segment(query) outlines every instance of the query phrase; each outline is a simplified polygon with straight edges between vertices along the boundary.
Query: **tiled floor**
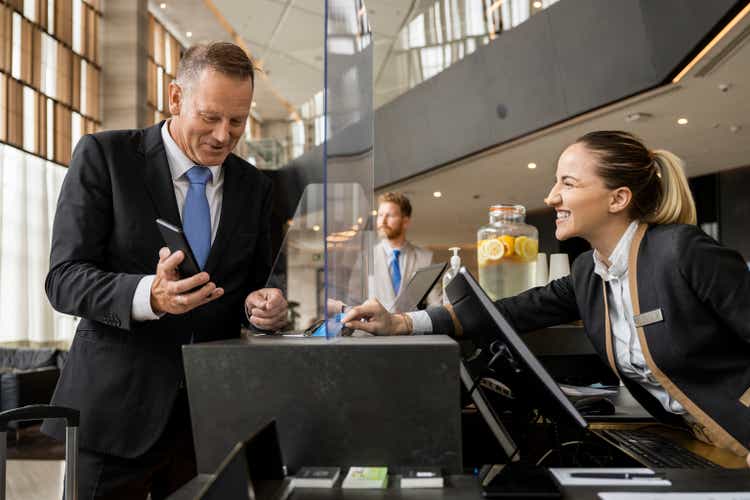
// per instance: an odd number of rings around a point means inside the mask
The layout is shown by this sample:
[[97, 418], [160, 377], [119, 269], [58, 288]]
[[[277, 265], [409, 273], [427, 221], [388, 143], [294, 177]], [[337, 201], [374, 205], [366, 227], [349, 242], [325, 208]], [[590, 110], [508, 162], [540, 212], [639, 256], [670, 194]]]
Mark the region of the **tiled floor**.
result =
[[6, 500], [60, 500], [62, 496], [62, 488], [64, 473], [64, 461], [60, 460], [7, 460], [7, 475]]
[[17, 440], [11, 440], [8, 444], [7, 479], [6, 496], [7, 500], [61, 500], [62, 496], [62, 489], [64, 473], [64, 445], [40, 433], [39, 426], [26, 427], [11, 437], [19, 436]]

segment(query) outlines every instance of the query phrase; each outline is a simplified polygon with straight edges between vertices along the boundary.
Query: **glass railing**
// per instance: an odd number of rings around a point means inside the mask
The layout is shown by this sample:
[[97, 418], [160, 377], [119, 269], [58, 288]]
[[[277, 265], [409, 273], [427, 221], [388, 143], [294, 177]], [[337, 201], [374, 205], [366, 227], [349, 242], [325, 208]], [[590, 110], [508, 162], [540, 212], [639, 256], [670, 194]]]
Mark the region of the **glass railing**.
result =
[[374, 99], [376, 108], [385, 104], [419, 84], [431, 78], [475, 51], [479, 46], [488, 44], [503, 33], [517, 26], [559, 0], [418, 0], [416, 7], [405, 25], [389, 46], [378, 45], [378, 50], [387, 50], [385, 63], [376, 70]]
[[268, 170], [272, 170], [280, 168], [288, 162], [289, 158], [288, 150], [285, 142], [275, 138], [265, 138], [250, 141], [244, 140], [240, 141], [233, 152], [258, 168]]

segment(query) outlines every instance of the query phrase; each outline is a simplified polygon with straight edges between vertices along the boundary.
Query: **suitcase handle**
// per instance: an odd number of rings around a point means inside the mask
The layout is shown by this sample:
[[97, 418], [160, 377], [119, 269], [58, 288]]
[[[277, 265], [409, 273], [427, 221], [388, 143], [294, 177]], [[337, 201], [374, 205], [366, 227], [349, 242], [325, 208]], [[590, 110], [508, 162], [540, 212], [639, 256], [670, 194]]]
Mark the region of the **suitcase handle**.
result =
[[79, 422], [80, 412], [75, 409], [59, 406], [39, 404], [20, 407], [0, 412], [0, 432], [7, 432], [9, 423], [14, 421], [33, 420], [38, 420], [52, 418], [65, 418], [67, 423], [67, 427], [79, 427]]

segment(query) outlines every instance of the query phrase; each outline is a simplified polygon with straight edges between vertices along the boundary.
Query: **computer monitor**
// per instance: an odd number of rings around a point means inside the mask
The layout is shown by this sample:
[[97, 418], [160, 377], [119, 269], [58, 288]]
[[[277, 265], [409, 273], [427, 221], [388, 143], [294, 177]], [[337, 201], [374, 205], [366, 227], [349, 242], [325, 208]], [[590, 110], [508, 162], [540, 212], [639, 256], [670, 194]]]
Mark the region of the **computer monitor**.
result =
[[443, 262], [418, 269], [409, 280], [404, 289], [395, 302], [391, 309], [392, 312], [403, 312], [414, 311], [419, 305], [425, 301], [428, 295], [437, 282], [448, 264]]
[[479, 413], [482, 417], [500, 446], [507, 457], [512, 457], [516, 454], [517, 446], [512, 437], [503, 423], [500, 419], [488, 398], [486, 396], [483, 387], [475, 381], [476, 375], [473, 376], [462, 360], [460, 367], [460, 378], [474, 405]]
[[585, 430], [587, 423], [540, 363], [466, 268], [462, 267], [455, 278], [450, 282], [446, 289], [449, 299], [465, 333], [469, 336], [481, 333], [483, 338], [490, 336], [495, 339], [496, 345], [501, 353], [497, 358], [495, 364], [505, 378], [502, 382], [510, 386], [515, 403], [538, 408], [551, 418], [559, 417], [566, 418]]

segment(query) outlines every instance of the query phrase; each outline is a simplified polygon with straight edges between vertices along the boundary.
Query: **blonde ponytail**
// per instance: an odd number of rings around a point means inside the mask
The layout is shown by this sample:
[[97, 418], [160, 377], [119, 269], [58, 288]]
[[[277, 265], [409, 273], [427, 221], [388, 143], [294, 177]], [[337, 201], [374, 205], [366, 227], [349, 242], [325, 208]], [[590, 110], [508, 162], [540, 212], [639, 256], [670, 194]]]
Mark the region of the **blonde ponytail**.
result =
[[652, 215], [647, 217], [646, 222], [654, 224], [671, 224], [675, 223], [688, 224], [696, 224], [697, 220], [695, 204], [685, 174], [682, 160], [674, 154], [666, 150], [654, 150], [651, 154], [659, 175], [662, 188], [662, 195], [659, 203]]
[[577, 140], [598, 157], [597, 172], [608, 189], [616, 189], [620, 187], [628, 187], [632, 193], [629, 214], [632, 219], [654, 224], [696, 223], [696, 210], [680, 158], [666, 150], [649, 151], [640, 139], [630, 133], [621, 131], [596, 131], [588, 133]]

